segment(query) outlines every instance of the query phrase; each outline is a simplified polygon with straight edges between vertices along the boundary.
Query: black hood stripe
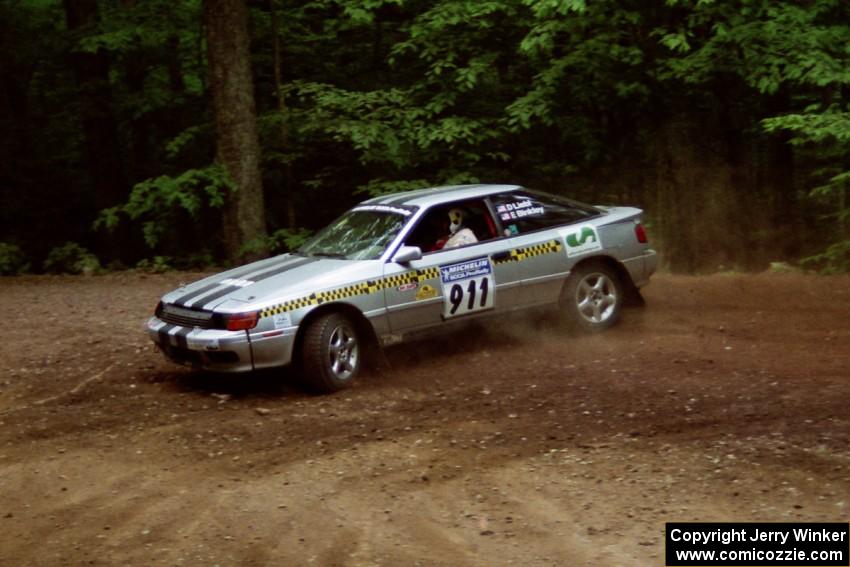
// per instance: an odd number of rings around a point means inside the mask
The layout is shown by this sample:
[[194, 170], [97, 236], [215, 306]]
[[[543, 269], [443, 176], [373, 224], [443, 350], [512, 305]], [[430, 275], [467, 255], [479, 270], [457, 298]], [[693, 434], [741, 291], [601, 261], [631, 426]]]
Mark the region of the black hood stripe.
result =
[[188, 343], [187, 338], [188, 334], [195, 330], [192, 328], [181, 328], [175, 335], [178, 348], [187, 349], [188, 347]]
[[[259, 271], [255, 268], [247, 268], [228, 276], [228, 279], [239, 279], [252, 274], [257, 273], [259, 277], [251, 277], [250, 281], [258, 281], [258, 278], [263, 279], [268, 271], [274, 271], [280, 269], [285, 270], [298, 260], [290, 256], [281, 261], [264, 268]], [[171, 303], [187, 307], [188, 303], [201, 296], [223, 285], [221, 280], [207, 285], [178, 298]], [[230, 293], [240, 287], [228, 285], [221, 290], [228, 290]], [[205, 297], [204, 301], [208, 301]]]
[[165, 346], [170, 346], [170, 339], [169, 332], [177, 326], [171, 324], [167, 324], [158, 330], [159, 343]]
[[[204, 294], [222, 285], [220, 281], [218, 282], [210, 283], [198, 289], [188, 293], [176, 299], [172, 303], [185, 306], [184, 304], [199, 296]], [[257, 268], [243, 267], [228, 277], [230, 278], [237, 279], [251, 273]], [[288, 257], [274, 264], [273, 268], [279, 266], [283, 263], [289, 262], [292, 259]]]
[[187, 302], [191, 300], [220, 286], [221, 284], [218, 282], [209, 284], [176, 299], [173, 303], [179, 305], [183, 305]]
[[[262, 272], [256, 276], [251, 277], [250, 281], [256, 283], [288, 271], [316, 261], [316, 258], [303, 258], [294, 262]], [[238, 286], [228, 286], [202, 299], [205, 307], [223, 297], [237, 290], [246, 288]]]

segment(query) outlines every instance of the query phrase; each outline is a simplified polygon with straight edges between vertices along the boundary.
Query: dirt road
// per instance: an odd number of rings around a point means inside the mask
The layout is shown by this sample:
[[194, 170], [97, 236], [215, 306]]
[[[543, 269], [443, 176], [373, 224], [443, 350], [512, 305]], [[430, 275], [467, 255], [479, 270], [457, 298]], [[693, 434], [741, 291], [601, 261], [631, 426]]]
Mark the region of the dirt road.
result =
[[660, 276], [645, 290], [646, 308], [628, 310], [619, 326], [600, 336], [573, 338], [542, 324], [407, 346], [390, 351], [391, 370], [338, 395], [313, 398], [288, 385], [283, 372], [225, 378], [191, 372], [165, 362], [149, 345], [140, 328], [159, 295], [192, 275], [145, 276], [122, 274], [95, 278], [33, 277], [0, 279], [0, 313], [4, 314], [0, 355], [0, 562], [4, 565], [663, 565], [663, 530], [665, 521], [849, 521], [850, 501], [850, 278], [791, 275], [686, 277]]

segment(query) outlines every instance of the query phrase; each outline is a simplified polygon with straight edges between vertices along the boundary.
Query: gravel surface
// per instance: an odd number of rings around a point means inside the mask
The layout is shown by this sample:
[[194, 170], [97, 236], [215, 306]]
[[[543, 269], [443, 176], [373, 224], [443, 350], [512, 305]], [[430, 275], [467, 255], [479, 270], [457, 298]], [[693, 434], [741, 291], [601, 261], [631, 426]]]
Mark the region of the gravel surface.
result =
[[0, 279], [0, 308], [4, 316], [0, 356], [0, 563], [7, 565], [522, 565], [662, 565], [665, 521], [848, 521], [850, 500], [850, 278], [783, 275], [657, 276], [644, 292], [646, 307], [627, 310], [620, 325], [600, 336], [572, 337], [548, 322], [498, 323], [504, 328], [402, 346], [388, 351], [389, 367], [380, 374], [363, 377], [352, 390], [319, 398], [300, 392], [286, 370], [228, 377], [199, 373], [167, 363], [146, 340], [141, 327], [160, 294], [200, 274], [137, 275], [129, 273], [98, 277], [25, 277]]

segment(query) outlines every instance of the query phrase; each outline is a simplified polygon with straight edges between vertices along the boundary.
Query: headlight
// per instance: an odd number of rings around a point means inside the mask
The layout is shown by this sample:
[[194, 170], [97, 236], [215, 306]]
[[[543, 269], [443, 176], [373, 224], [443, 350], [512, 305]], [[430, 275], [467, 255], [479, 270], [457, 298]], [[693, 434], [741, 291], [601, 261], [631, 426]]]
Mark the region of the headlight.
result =
[[231, 331], [246, 330], [254, 328], [258, 324], [259, 314], [258, 310], [251, 312], [232, 314], [227, 314], [223, 316], [227, 330]]

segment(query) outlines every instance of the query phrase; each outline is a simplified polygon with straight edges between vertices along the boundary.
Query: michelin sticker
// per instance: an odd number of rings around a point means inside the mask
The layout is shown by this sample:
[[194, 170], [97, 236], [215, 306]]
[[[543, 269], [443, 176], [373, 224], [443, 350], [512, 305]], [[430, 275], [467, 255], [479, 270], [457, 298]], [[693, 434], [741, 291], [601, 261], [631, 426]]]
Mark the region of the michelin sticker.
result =
[[591, 225], [585, 225], [577, 228], [566, 234], [565, 240], [566, 246], [567, 256], [572, 257], [602, 249], [602, 245], [597, 231], [595, 227]]
[[494, 308], [495, 282], [492, 268], [489, 257], [485, 257], [440, 267], [440, 272], [444, 301], [443, 318], [445, 319], [487, 309]]

